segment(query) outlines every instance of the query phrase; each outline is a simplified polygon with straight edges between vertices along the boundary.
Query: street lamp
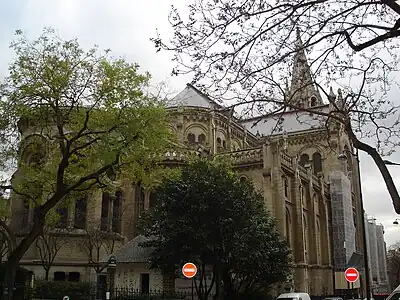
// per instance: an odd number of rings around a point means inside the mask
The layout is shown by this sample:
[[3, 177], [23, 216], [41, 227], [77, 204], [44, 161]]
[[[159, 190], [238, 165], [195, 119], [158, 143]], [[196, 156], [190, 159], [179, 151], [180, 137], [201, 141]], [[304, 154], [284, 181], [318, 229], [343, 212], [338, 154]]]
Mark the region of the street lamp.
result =
[[400, 166], [400, 164], [399, 163], [391, 162], [393, 161], [383, 160], [384, 164], [387, 165], [393, 165]]
[[[365, 212], [363, 203], [363, 199], [361, 183], [360, 170], [360, 161], [359, 159], [358, 148], [355, 156], [356, 156], [357, 163], [358, 169], [358, 183], [360, 191], [360, 209], [363, 216], [363, 221], [361, 222], [363, 238], [363, 246], [364, 254], [363, 252], [364, 260], [365, 277], [366, 281], [366, 299], [369, 300], [371, 299], [371, 285], [370, 278], [369, 265], [368, 256], [367, 241], [366, 226], [364, 218], [364, 214]], [[341, 154], [343, 154], [346, 159], [348, 157], [343, 153]], [[339, 157], [341, 156], [340, 154]]]
[[114, 256], [110, 256], [107, 266], [107, 270], [109, 274], [109, 283], [108, 290], [106, 294], [106, 299], [109, 300], [111, 295], [110, 295], [114, 288], [114, 283], [115, 271], [117, 263], [116, 257]]

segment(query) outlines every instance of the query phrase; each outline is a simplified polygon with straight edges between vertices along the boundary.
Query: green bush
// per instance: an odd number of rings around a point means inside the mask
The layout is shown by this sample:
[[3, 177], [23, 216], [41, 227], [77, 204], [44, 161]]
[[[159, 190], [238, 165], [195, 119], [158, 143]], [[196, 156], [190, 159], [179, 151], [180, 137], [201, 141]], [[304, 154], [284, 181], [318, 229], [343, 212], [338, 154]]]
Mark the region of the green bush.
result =
[[35, 281], [34, 286], [32, 293], [33, 298], [44, 299], [61, 299], [65, 296], [69, 296], [70, 299], [79, 300], [88, 299], [90, 295], [90, 283], [77, 282], [45, 281]]

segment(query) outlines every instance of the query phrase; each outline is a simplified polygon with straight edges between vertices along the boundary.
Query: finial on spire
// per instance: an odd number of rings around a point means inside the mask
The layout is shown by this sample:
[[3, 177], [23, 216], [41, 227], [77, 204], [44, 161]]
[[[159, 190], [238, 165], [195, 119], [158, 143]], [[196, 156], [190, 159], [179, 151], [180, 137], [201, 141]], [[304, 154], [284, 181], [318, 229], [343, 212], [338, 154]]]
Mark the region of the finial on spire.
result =
[[290, 92], [288, 78], [285, 79], [284, 95], [285, 97], [289, 97]]
[[303, 46], [301, 38], [301, 32], [299, 27], [296, 27], [296, 46], [297, 48], [301, 48]]
[[343, 98], [342, 91], [339, 87], [337, 93], [338, 93], [337, 100], [337, 104], [339, 108], [343, 108], [344, 106], [344, 102]]
[[336, 96], [333, 90], [332, 86], [331, 85], [328, 97], [333, 98], [331, 99], [336, 99]]
[[339, 87], [337, 92], [338, 94], [338, 99], [343, 100], [342, 95], [342, 91]]

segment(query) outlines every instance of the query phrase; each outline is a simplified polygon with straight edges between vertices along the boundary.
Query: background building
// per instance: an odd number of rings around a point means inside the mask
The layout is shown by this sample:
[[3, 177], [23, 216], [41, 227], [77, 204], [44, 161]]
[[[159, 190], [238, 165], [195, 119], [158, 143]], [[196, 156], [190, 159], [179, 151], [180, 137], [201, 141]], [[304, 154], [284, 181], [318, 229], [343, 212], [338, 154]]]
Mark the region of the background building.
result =
[[388, 281], [387, 257], [386, 244], [384, 240], [384, 228], [382, 224], [377, 224], [376, 219], [371, 217], [372, 218], [368, 218], [367, 236], [368, 236], [367, 243], [368, 241], [368, 250], [370, 258], [370, 263], [372, 283], [372, 288], [374, 293], [381, 293], [390, 292], [389, 279]]

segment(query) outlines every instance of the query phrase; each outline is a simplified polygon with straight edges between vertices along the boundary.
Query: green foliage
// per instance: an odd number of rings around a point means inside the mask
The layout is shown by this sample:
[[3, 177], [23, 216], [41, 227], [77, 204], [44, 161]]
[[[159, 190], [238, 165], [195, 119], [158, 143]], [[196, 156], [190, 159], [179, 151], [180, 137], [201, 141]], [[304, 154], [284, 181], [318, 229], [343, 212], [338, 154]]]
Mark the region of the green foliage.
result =
[[167, 179], [156, 189], [156, 205], [150, 213], [144, 217], [140, 227], [145, 235], [156, 239], [143, 245], [155, 247], [152, 258], [153, 267], [168, 269], [181, 267], [184, 263], [190, 261], [195, 262], [199, 266], [204, 263], [219, 268], [228, 275], [230, 283], [237, 293], [248, 286], [252, 289], [265, 289], [270, 285], [285, 280], [291, 271], [290, 251], [285, 241], [282, 240], [275, 226], [275, 221], [266, 210], [262, 194], [257, 191], [251, 182], [242, 182], [225, 161], [198, 159], [192, 162], [183, 169], [180, 177]]
[[[17, 40], [10, 45], [16, 54], [15, 60], [10, 64], [9, 75], [0, 86], [0, 140], [4, 146], [0, 148], [0, 163], [4, 167], [14, 161], [18, 161], [19, 171], [13, 179], [12, 186], [14, 193], [30, 200], [31, 205], [45, 207], [45, 213], [62, 200], [62, 205], [68, 205], [68, 201], [75, 199], [85, 192], [99, 187], [112, 189], [114, 180], [123, 178], [132, 182], [149, 180], [153, 171], [165, 175], [168, 170], [160, 167], [157, 163], [165, 148], [173, 138], [168, 126], [168, 116], [160, 100], [147, 96], [144, 90], [150, 79], [149, 73], [139, 73], [139, 66], [110, 56], [108, 50], [101, 54], [97, 47], [85, 51], [76, 40], [65, 41], [58, 37], [52, 29], [45, 29], [42, 35], [32, 43], [21, 32], [17, 30]], [[48, 219], [54, 220], [54, 216], [49, 216]]]
[[88, 299], [90, 295], [91, 287], [89, 283], [80, 282], [48, 281], [42, 281], [36, 280], [34, 284], [33, 290], [28, 291], [34, 299], [63, 299], [64, 296], [68, 296], [72, 299], [77, 300], [84, 299]]

